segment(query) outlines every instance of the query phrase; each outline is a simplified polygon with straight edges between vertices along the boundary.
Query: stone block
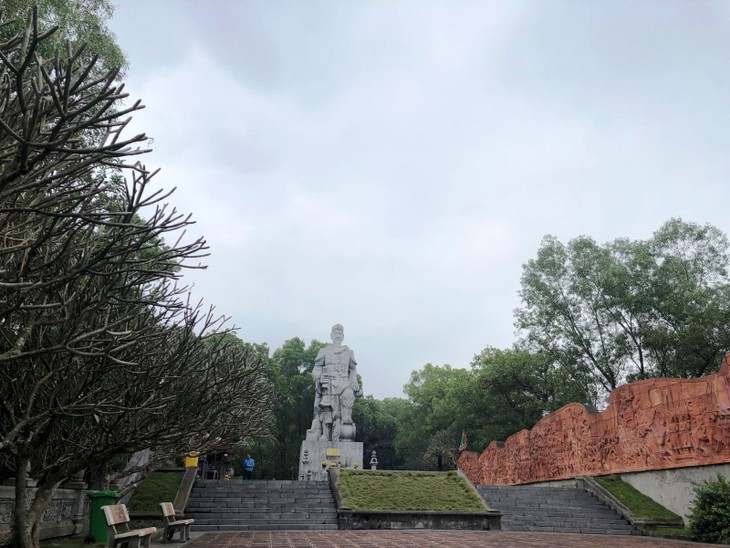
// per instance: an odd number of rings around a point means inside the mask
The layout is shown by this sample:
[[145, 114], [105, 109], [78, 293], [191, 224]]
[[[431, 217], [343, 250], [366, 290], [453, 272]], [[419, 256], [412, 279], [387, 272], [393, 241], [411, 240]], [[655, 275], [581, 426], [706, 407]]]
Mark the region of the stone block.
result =
[[[340, 467], [353, 467], [356, 462], [361, 469], [363, 464], [363, 442], [343, 441], [305, 441], [301, 443], [300, 454], [299, 480], [327, 481], [327, 470], [321, 466], [322, 461], [337, 462]], [[331, 455], [327, 456], [327, 449], [337, 449], [340, 453], [339, 457]]]

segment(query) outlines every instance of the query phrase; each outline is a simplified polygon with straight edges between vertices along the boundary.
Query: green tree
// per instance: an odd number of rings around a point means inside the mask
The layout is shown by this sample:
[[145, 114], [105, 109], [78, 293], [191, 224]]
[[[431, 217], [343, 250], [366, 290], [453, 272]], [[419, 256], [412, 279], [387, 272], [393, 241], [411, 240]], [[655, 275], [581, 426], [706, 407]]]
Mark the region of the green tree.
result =
[[427, 363], [422, 370], [412, 372], [409, 382], [404, 386], [404, 391], [421, 415], [425, 430], [431, 434], [439, 430], [458, 429], [460, 417], [458, 412], [464, 401], [464, 395], [473, 379], [473, 374], [465, 369], [453, 368], [449, 365], [437, 366]]
[[695, 498], [690, 512], [689, 523], [689, 529], [694, 540], [701, 542], [721, 543], [726, 544], [730, 541], [730, 484], [724, 476], [718, 474], [715, 480], [707, 480], [695, 486]]
[[456, 468], [458, 435], [449, 430], [439, 430], [429, 438], [427, 448], [424, 454], [424, 459], [439, 471], [447, 470], [452, 470]]
[[[392, 418], [396, 426], [394, 443], [395, 447], [395, 458], [392, 463], [393, 469], [402, 469], [415, 470], [424, 468], [423, 454], [425, 450], [425, 445], [423, 441], [424, 429], [421, 415], [419, 416], [417, 407], [408, 399], [400, 398], [386, 398], [380, 402], [379, 406], [383, 412]], [[369, 462], [371, 452], [365, 454], [366, 463]], [[389, 466], [386, 461], [381, 467]]]
[[314, 365], [314, 360], [319, 350], [326, 344], [314, 339], [307, 347], [302, 339], [294, 338], [288, 340], [274, 352], [269, 364], [269, 375], [274, 385], [274, 401], [273, 406], [274, 424], [271, 436], [252, 445], [250, 450], [257, 460], [257, 472], [261, 477], [285, 479], [298, 479], [300, 444], [312, 422], [315, 390], [311, 372]]
[[546, 353], [534, 353], [518, 348], [503, 350], [487, 347], [471, 361], [475, 375], [475, 384], [482, 406], [478, 414], [478, 423], [472, 426], [470, 439], [483, 448], [492, 440], [503, 440], [522, 429], [530, 428], [545, 415], [558, 409], [567, 403], [576, 402], [593, 405], [595, 398], [589, 378], [574, 378], [575, 370], [560, 367]]
[[448, 365], [440, 366], [426, 364], [422, 370], [412, 371], [409, 382], [403, 387], [408, 399], [409, 405], [401, 407], [402, 422], [409, 425], [403, 432], [399, 430], [396, 443], [399, 457], [416, 469], [432, 466], [423, 459], [423, 455], [427, 452], [429, 439], [441, 431], [456, 432], [454, 442], [458, 446], [458, 437], [463, 430], [472, 435], [483, 430], [484, 401], [480, 397], [475, 381], [476, 377], [473, 371], [452, 367]]
[[107, 25], [113, 14], [114, 6], [110, 0], [4, 0], [2, 8], [2, 19], [5, 24], [0, 29], [0, 43], [4, 42], [23, 31], [34, 8], [36, 6], [39, 25], [45, 29], [58, 28], [55, 32], [44, 41], [38, 45], [38, 50], [43, 59], [52, 60], [58, 52], [63, 56], [68, 44], [70, 51], [77, 51], [83, 47], [85, 61], [98, 57], [94, 70], [97, 74], [104, 74], [119, 68], [119, 77], [123, 76], [123, 71], [128, 66], [123, 52], [116, 42], [116, 38]]
[[376, 399], [371, 395], [356, 399], [353, 409], [353, 419], [357, 427], [357, 440], [363, 442], [364, 456], [365, 462], [358, 464], [367, 468], [372, 451], [376, 451], [379, 469], [393, 469], [397, 466], [396, 449], [396, 436], [398, 425], [396, 417], [389, 413], [382, 401]]
[[608, 392], [624, 381], [659, 376], [693, 377], [706, 374], [714, 370], [723, 352], [730, 349], [730, 317], [727, 237], [715, 227], [670, 219], [647, 241], [616, 240], [602, 245], [583, 235], [564, 245], [551, 235], [543, 240], [536, 258], [524, 265], [521, 291], [522, 305], [516, 312], [516, 325], [525, 333], [525, 343], [529, 348], [546, 353], [565, 371], [573, 369], [572, 377], [580, 377], [589, 372], [597, 385]]
[[663, 225], [647, 243], [648, 252], [654, 259], [650, 273], [650, 309], [646, 341], [651, 357], [650, 376], [675, 376], [685, 378], [702, 376], [715, 371], [723, 354], [730, 349], [730, 278], [728, 274], [728, 240], [726, 235], [714, 226], [683, 222], [679, 219], [672, 219]]

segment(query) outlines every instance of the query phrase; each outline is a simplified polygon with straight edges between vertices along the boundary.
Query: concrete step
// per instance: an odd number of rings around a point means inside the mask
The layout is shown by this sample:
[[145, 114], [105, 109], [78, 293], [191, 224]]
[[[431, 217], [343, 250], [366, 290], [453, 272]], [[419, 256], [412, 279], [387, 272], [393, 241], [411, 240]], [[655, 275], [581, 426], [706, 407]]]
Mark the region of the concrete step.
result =
[[186, 514], [196, 520], [193, 529], [198, 531], [275, 530], [306, 530], [337, 529], [337, 514], [333, 495], [328, 482], [272, 481], [255, 480], [247, 481], [230, 481], [209, 480], [196, 482], [186, 509]]
[[298, 489], [305, 490], [324, 487], [329, 488], [329, 483], [326, 481], [308, 481], [282, 480], [202, 480], [198, 479], [195, 484], [196, 488], [203, 489], [285, 489], [294, 490]]
[[242, 499], [238, 498], [220, 499], [190, 499], [187, 507], [196, 507], [203, 508], [219, 506], [222, 507], [230, 506], [243, 507], [257, 507], [263, 501], [270, 505], [295, 505], [302, 504], [313, 505], [320, 504], [324, 505], [332, 501], [332, 494], [328, 497], [308, 497], [289, 499], [291, 498], [279, 498], [257, 497]]
[[478, 486], [477, 490], [490, 507], [503, 513], [501, 524], [503, 530], [512, 531], [555, 532], [594, 534], [620, 534], [624, 535], [641, 534], [631, 524], [591, 494], [577, 489], [545, 487], [513, 486]]

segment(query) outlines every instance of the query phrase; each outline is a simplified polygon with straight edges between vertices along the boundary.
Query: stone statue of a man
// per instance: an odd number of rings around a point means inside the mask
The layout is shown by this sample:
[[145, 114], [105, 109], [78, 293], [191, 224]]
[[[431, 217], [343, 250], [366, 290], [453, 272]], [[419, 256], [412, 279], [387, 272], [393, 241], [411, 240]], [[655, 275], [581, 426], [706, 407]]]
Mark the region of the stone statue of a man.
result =
[[357, 377], [355, 355], [346, 345], [342, 345], [344, 334], [343, 325], [335, 324], [331, 331], [332, 343], [321, 349], [316, 357], [312, 374], [315, 386], [314, 416], [312, 426], [307, 432], [306, 440], [311, 441], [354, 441], [356, 428], [352, 420], [352, 409], [356, 396], [362, 395]]

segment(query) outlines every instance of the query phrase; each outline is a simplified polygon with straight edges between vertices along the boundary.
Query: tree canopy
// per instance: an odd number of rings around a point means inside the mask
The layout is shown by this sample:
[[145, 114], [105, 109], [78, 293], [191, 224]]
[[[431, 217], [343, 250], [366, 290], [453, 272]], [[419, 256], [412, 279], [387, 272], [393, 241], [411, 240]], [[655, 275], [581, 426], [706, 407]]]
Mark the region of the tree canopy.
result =
[[36, 7], [39, 26], [46, 30], [56, 28], [55, 32], [38, 45], [38, 50], [43, 59], [52, 60], [58, 55], [64, 55], [68, 51], [75, 52], [83, 47], [86, 62], [98, 56], [94, 69], [100, 75], [115, 69], [119, 69], [119, 77], [123, 76], [127, 63], [125, 55], [117, 43], [114, 33], [106, 25], [113, 15], [114, 5], [110, 0], [4, 0], [2, 7], [2, 21], [4, 25], [0, 27], [0, 44], [22, 32], [32, 11]]
[[522, 330], [526, 347], [547, 353], [562, 367], [575, 370], [576, 374], [590, 373], [597, 384], [609, 391], [626, 381], [658, 376], [692, 377], [704, 375], [714, 370], [723, 352], [730, 349], [730, 314], [727, 237], [716, 227], [671, 219], [647, 240], [618, 239], [602, 245], [583, 235], [564, 245], [551, 235], [544, 238], [536, 258], [525, 264], [521, 289], [522, 305], [516, 312], [516, 324]]

